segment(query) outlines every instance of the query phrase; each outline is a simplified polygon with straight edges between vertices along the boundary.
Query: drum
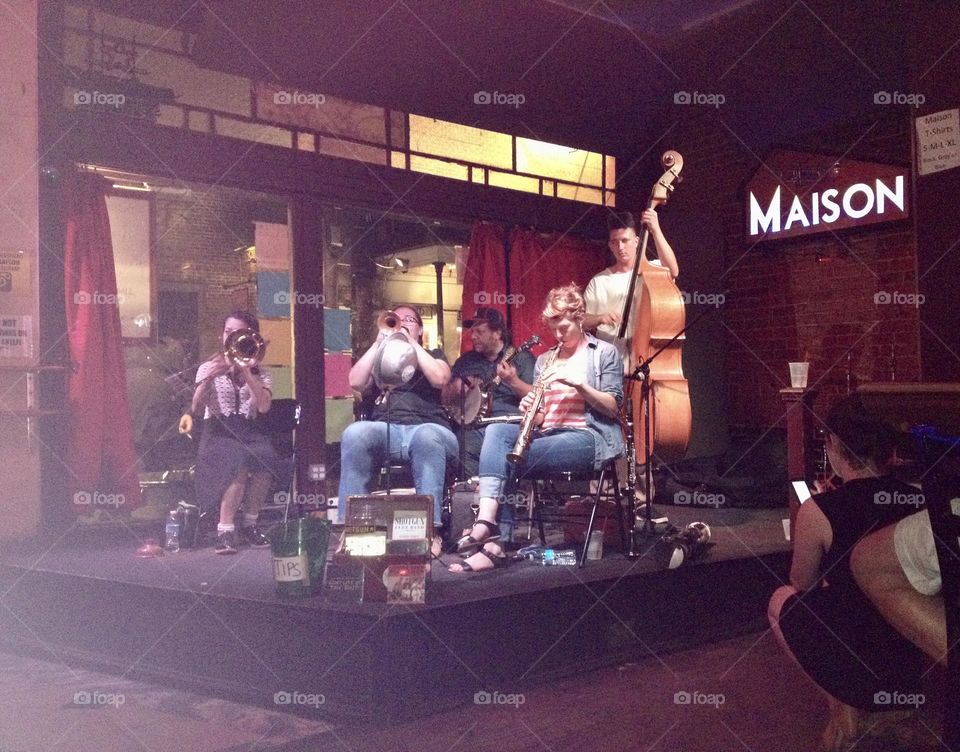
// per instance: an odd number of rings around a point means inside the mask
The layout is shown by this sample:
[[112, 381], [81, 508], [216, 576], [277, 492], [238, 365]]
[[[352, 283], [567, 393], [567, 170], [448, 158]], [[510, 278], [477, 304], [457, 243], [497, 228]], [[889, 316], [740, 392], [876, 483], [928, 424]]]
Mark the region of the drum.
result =
[[475, 385], [464, 392], [462, 403], [459, 398], [446, 405], [447, 411], [453, 421], [459, 425], [468, 426], [474, 423], [480, 412], [483, 401], [483, 397], [479, 385]]

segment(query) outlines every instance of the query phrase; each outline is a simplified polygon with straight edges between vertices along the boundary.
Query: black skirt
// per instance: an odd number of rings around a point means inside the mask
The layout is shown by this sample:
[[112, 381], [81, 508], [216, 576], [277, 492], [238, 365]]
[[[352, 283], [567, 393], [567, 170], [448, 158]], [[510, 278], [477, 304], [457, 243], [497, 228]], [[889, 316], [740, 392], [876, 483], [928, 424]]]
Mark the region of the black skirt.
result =
[[788, 598], [781, 611], [780, 626], [786, 642], [806, 673], [829, 694], [847, 704], [866, 711], [905, 710], [909, 708], [892, 706], [889, 699], [896, 693], [908, 695], [917, 693], [920, 678], [926, 663], [923, 653], [888, 624], [856, 587], [826, 587]]
[[202, 511], [214, 511], [218, 509], [223, 495], [230, 483], [243, 470], [251, 472], [267, 471], [277, 479], [283, 474], [279, 459], [270, 437], [262, 431], [258, 421], [246, 419], [240, 415], [205, 419], [197, 459], [195, 478], [195, 490], [196, 500]]

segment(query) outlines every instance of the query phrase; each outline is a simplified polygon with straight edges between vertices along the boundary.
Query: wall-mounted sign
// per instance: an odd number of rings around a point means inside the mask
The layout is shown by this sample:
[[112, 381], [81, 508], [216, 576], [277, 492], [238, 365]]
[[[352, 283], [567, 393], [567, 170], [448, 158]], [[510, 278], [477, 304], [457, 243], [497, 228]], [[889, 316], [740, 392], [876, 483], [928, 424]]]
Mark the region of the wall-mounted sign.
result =
[[14, 359], [31, 360], [34, 356], [32, 317], [27, 315], [0, 315], [0, 359]]
[[835, 156], [780, 150], [771, 153], [747, 185], [747, 238], [756, 241], [795, 237], [839, 230], [902, 219], [909, 217], [908, 198], [908, 170], [900, 167], [848, 159], [838, 160]]
[[919, 159], [919, 175], [925, 175], [960, 166], [960, 109], [951, 109], [916, 118], [915, 120], [917, 136], [917, 152]]

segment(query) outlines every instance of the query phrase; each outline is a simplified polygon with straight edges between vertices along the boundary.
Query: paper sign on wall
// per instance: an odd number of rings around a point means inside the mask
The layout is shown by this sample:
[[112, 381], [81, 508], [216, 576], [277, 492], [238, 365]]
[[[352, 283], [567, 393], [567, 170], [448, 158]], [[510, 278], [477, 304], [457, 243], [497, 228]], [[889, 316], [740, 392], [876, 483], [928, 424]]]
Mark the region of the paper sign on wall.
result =
[[33, 357], [32, 317], [27, 315], [0, 315], [0, 358], [20, 358], [29, 359]]
[[957, 167], [960, 163], [960, 109], [951, 109], [916, 118], [916, 125], [919, 161], [919, 175], [926, 175]]

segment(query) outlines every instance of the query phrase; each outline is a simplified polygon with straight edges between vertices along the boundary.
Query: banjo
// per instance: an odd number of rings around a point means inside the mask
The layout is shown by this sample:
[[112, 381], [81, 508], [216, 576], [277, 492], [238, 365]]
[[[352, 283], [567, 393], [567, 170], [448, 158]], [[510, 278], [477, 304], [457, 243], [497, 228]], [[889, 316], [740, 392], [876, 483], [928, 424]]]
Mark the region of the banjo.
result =
[[[500, 376], [495, 373], [491, 378], [476, 384], [467, 389], [461, 399], [452, 400], [446, 407], [451, 419], [460, 426], [470, 426], [482, 419], [487, 419], [492, 410], [494, 392], [501, 382]], [[529, 350], [540, 343], [540, 337], [535, 335], [516, 348], [511, 346], [506, 349], [501, 362], [508, 364], [521, 352]]]

